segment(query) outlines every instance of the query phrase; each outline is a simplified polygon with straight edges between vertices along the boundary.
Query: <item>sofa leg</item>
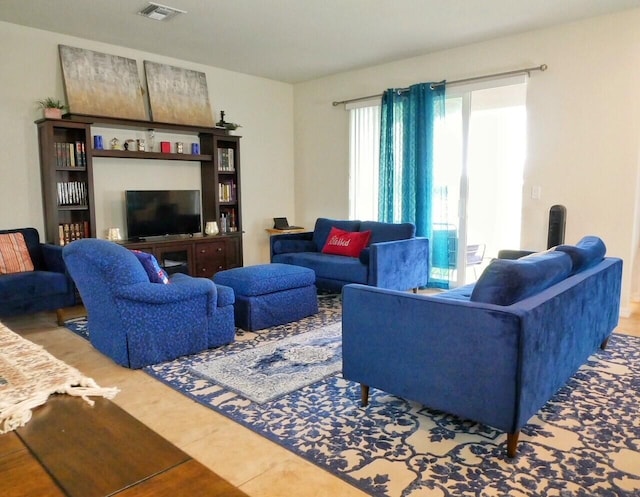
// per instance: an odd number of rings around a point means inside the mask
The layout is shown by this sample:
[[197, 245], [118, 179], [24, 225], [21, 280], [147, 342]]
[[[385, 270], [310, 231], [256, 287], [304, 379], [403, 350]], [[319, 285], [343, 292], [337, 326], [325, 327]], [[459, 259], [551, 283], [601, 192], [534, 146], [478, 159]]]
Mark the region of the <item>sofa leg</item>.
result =
[[63, 326], [65, 321], [63, 309], [57, 309], [56, 312], [56, 318], [58, 326]]
[[514, 458], [516, 455], [518, 440], [520, 432], [519, 430], [515, 432], [507, 434], [507, 456], [510, 458]]
[[361, 406], [365, 408], [368, 404], [369, 390], [369, 386], [362, 384], [360, 385], [361, 389]]
[[600, 348], [601, 350], [605, 350], [607, 346], [609, 339], [609, 337], [608, 337], [601, 343]]
[[416, 294], [418, 293], [418, 288], [416, 287], [417, 288], [413, 288], [412, 291], [415, 295]]

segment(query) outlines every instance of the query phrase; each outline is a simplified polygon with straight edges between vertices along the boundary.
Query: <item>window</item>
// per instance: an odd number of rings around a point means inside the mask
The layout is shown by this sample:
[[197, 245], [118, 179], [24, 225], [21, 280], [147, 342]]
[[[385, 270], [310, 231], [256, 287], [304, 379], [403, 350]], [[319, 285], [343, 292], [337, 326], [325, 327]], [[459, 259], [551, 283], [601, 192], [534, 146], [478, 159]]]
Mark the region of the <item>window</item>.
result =
[[[450, 280], [451, 285], [461, 285], [473, 281], [480, 271], [475, 270], [466, 276], [466, 251], [457, 248], [475, 244], [486, 248], [485, 262], [496, 256], [499, 248], [519, 248], [523, 169], [526, 151], [526, 77], [522, 75], [447, 89], [445, 119], [437, 124], [435, 132], [435, 158], [433, 212], [433, 224], [451, 234], [453, 249], [448, 260], [432, 268], [433, 278]], [[378, 173], [380, 130], [380, 100], [371, 100], [347, 106], [350, 112], [350, 219], [377, 219], [378, 207]]]
[[378, 220], [378, 168], [380, 141], [380, 100], [353, 103], [346, 108], [350, 111], [350, 158], [349, 193], [350, 219], [371, 220]]

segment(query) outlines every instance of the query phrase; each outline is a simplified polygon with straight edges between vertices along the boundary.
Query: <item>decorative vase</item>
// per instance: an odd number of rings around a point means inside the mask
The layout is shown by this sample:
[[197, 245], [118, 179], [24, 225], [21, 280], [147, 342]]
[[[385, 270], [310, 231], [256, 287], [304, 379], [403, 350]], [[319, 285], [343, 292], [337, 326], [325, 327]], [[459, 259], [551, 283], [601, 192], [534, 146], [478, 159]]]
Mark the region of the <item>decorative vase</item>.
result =
[[43, 110], [44, 116], [45, 118], [52, 119], [61, 119], [62, 117], [62, 109], [56, 108], [44, 108]]
[[213, 221], [214, 222], [206, 222], [205, 229], [205, 233], [208, 235], [217, 235], [219, 232], [217, 222]]

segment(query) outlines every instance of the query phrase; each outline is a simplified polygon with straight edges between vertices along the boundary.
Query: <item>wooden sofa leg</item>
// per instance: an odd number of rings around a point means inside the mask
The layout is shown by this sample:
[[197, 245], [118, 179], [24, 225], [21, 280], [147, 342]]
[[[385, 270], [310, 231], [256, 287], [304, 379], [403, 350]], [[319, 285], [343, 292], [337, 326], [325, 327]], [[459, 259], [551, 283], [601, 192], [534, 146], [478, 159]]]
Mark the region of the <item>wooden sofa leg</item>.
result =
[[514, 458], [516, 455], [518, 440], [520, 432], [519, 430], [515, 432], [507, 434], [507, 456], [510, 458]]
[[361, 389], [361, 406], [365, 408], [368, 404], [369, 390], [369, 386], [362, 384], [360, 385]]
[[60, 308], [56, 310], [56, 318], [58, 326], [63, 326], [65, 321], [64, 309]]
[[601, 350], [605, 350], [607, 346], [609, 339], [609, 337], [608, 337], [601, 343], [600, 348]]

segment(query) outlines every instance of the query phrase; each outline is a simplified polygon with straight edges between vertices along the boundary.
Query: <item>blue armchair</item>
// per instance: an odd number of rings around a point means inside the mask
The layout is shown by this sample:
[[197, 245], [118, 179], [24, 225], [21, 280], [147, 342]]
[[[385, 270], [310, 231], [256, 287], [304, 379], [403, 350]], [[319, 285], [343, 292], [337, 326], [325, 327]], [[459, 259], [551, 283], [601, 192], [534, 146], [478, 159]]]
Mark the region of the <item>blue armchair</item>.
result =
[[232, 342], [235, 337], [234, 315], [233, 311], [234, 295], [233, 290], [203, 278], [194, 278], [181, 274], [174, 275], [168, 284], [152, 283], [138, 258], [129, 250], [113, 242], [96, 239], [82, 239], [63, 247], [63, 258], [77, 286], [88, 313], [88, 327], [90, 339], [93, 346], [122, 366], [136, 369]]
[[38, 231], [34, 228], [24, 228], [20, 229], [0, 230], [0, 234], [13, 233], [22, 233], [34, 267], [34, 271], [6, 274], [0, 274], [0, 316], [4, 317], [35, 312], [55, 310], [74, 305], [75, 301], [75, 288], [71, 277], [67, 274], [62, 255], [62, 247], [50, 244], [40, 243]]

